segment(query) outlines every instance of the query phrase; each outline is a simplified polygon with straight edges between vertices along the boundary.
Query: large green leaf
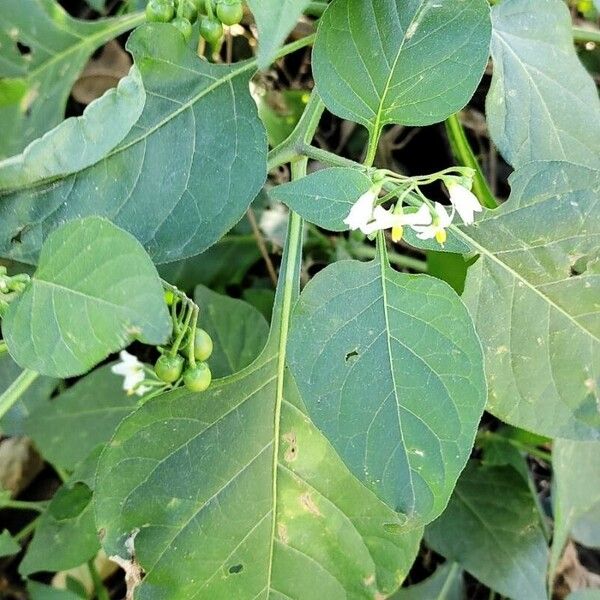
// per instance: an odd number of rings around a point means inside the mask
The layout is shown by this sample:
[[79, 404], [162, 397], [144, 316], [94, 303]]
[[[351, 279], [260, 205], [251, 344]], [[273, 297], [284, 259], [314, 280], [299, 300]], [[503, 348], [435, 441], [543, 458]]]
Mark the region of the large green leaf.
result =
[[320, 272], [305, 288], [294, 311], [290, 335], [289, 364], [312, 419], [329, 440], [353, 473], [390, 506], [412, 523], [425, 524], [441, 514], [469, 456], [486, 398], [482, 351], [469, 314], [456, 293], [445, 283], [427, 276], [415, 276], [392, 271], [384, 254], [372, 262], [340, 261]]
[[426, 542], [437, 552], [449, 559], [459, 563], [476, 578], [499, 593], [515, 600], [546, 600], [546, 569], [548, 557], [548, 550], [540, 524], [536, 506], [527, 483], [512, 467], [481, 467], [473, 463], [468, 465], [460, 478], [455, 491], [445, 512], [426, 529]]
[[27, 288], [10, 307], [1, 327], [12, 357], [22, 367], [55, 377], [68, 377], [84, 373], [108, 355], [126, 346], [135, 339], [154, 345], [165, 343], [171, 334], [171, 321], [165, 304], [161, 282], [154, 266], [139, 243], [130, 235], [101, 218], [92, 217], [67, 224], [50, 236], [42, 251], [39, 266]]
[[487, 0], [334, 0], [321, 18], [313, 54], [314, 75], [318, 91], [329, 110], [341, 117], [361, 123], [376, 135], [385, 124], [395, 123], [425, 125], [440, 121], [464, 106], [473, 94], [482, 76], [488, 59], [491, 29]]
[[122, 378], [111, 372], [111, 365], [105, 365], [85, 377], [50, 401], [45, 402], [34, 409], [25, 422], [24, 426], [27, 433], [34, 441], [44, 458], [63, 469], [73, 470], [75, 466], [87, 457], [97, 445], [108, 442], [120, 421], [135, 409], [139, 400], [138, 396], [126, 394], [122, 388]]
[[202, 60], [185, 43], [180, 33], [169, 24], [152, 24], [137, 29], [130, 37], [128, 46], [140, 71], [147, 98], [141, 117], [126, 139], [95, 165], [45, 185], [23, 189], [0, 198], [0, 253], [28, 262], [35, 262], [44, 236], [61, 223], [88, 215], [103, 215], [135, 235], [148, 250], [155, 262], [168, 262], [199, 253], [215, 242], [238, 221], [261, 188], [266, 176], [266, 136], [247, 86], [254, 67], [252, 61], [230, 65], [215, 65]]
[[552, 455], [554, 476], [553, 485], [554, 535], [553, 539], [551, 572], [554, 573], [563, 550], [569, 536], [574, 530], [580, 534], [577, 538], [587, 545], [600, 547], [600, 471], [597, 466], [600, 455], [600, 442], [579, 442], [559, 439], [554, 442]]
[[[58, 383], [56, 379], [45, 377], [37, 377], [28, 389], [20, 396], [18, 400], [0, 420], [0, 432], [5, 435], [20, 436], [27, 434], [27, 420], [31, 413], [39, 406], [47, 402]], [[0, 393], [4, 393], [23, 371], [12, 359], [9, 354], [6, 353], [0, 356]]]
[[199, 326], [206, 330], [212, 338], [214, 346], [213, 353], [208, 361], [213, 377], [222, 377], [240, 371], [256, 359], [266, 344], [269, 329], [266, 320], [259, 311], [246, 302], [218, 294], [203, 286], [197, 286], [194, 293], [194, 298], [200, 309], [200, 315]]
[[296, 24], [303, 11], [310, 2], [309, 0], [247, 0], [249, 6], [252, 11], [257, 24], [259, 38], [258, 63], [260, 68], [265, 68], [273, 61], [279, 48], [283, 43]]
[[595, 84], [579, 61], [573, 44], [571, 15], [563, 0], [504, 0], [492, 8], [493, 35], [491, 48], [494, 64], [494, 73], [486, 107], [487, 120], [492, 138], [506, 160], [517, 168], [531, 160], [566, 160], [596, 167], [600, 166], [600, 102]]
[[464, 600], [466, 596], [463, 573], [462, 569], [456, 563], [448, 562], [436, 569], [435, 573], [422, 582], [399, 590], [391, 598], [391, 600]]
[[[125, 138], [141, 115], [145, 101], [145, 92], [138, 69], [133, 67], [129, 76], [122, 79], [117, 88], [109, 91], [101, 98], [91, 103], [80, 117], [67, 119], [54, 129], [28, 146], [23, 153], [0, 162], [0, 195], [20, 188], [38, 185], [46, 180], [51, 180], [74, 173], [94, 164], [100, 160]], [[111, 123], [111, 127], [106, 127], [107, 122]]]
[[501, 208], [487, 212], [475, 226], [462, 228], [462, 236], [481, 257], [468, 271], [464, 298], [473, 316], [484, 347], [489, 391], [488, 410], [501, 419], [519, 427], [545, 435], [579, 439], [600, 439], [600, 419], [597, 381], [600, 374], [599, 312], [600, 278], [600, 212], [597, 208], [600, 172], [568, 163], [539, 161], [522, 168], [511, 177], [512, 194]]
[[304, 415], [295, 385], [285, 366], [286, 331], [291, 303], [297, 292], [300, 254], [298, 230], [292, 225], [289, 255], [283, 266], [288, 286], [280, 289], [270, 340], [261, 356], [243, 372], [218, 381], [202, 395], [179, 390], [149, 401], [124, 421], [100, 459], [95, 498], [97, 525], [106, 532], [102, 542], [108, 554], [128, 558], [127, 538], [135, 532], [135, 557], [147, 573], [135, 596], [138, 600], [168, 597], [172, 600], [202, 598], [260, 598], [327, 599], [370, 598], [393, 591], [406, 575], [416, 553], [421, 530], [404, 531], [399, 518], [348, 472], [325, 439]]
[[[20, 102], [13, 102], [8, 105], [0, 102], [0, 117], [2, 123], [10, 110], [17, 120], [11, 124], [13, 135], [0, 137], [0, 158], [21, 152], [27, 144], [55, 126], [64, 118], [65, 106], [72, 87], [89, 58], [97, 48], [142, 22], [144, 17], [138, 13], [121, 17], [91, 21], [76, 20], [69, 16], [55, 0], [4, 0], [0, 17], [0, 77], [17, 77], [26, 90]], [[0, 98], [4, 95], [6, 88], [14, 85], [14, 80], [0, 79]], [[17, 48], [17, 42], [29, 51], [21, 56]]]

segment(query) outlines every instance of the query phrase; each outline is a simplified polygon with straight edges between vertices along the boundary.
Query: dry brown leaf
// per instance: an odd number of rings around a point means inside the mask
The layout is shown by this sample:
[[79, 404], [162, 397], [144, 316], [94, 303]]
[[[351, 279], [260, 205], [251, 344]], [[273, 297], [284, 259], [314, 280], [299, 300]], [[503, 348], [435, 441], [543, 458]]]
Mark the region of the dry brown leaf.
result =
[[555, 598], [561, 599], [565, 598], [572, 592], [583, 589], [600, 589], [600, 576], [590, 571], [583, 566], [579, 560], [576, 547], [573, 542], [569, 542], [565, 548], [563, 555], [557, 569], [555, 588], [554, 587]]
[[4, 439], [0, 444], [0, 489], [8, 490], [14, 498], [28, 486], [43, 468], [43, 460], [35, 450], [30, 440], [24, 436]]

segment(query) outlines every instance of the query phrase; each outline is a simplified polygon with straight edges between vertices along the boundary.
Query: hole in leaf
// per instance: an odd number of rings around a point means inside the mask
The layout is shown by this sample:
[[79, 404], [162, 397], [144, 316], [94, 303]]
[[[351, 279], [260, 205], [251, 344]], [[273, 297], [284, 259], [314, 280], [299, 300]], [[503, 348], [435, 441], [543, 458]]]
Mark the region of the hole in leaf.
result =
[[353, 351], [347, 353], [345, 357], [345, 361], [348, 362], [349, 362], [359, 356], [357, 350], [353, 350]]
[[229, 573], [232, 574], [239, 574], [243, 569], [244, 568], [242, 564], [236, 564], [238, 565], [233, 565], [229, 567]]
[[22, 242], [22, 235], [24, 231], [25, 228], [21, 228], [12, 236], [10, 241], [11, 245], [15, 245], [23, 243]]
[[16, 46], [17, 44], [17, 48], [22, 56], [27, 56], [31, 54], [31, 48], [25, 44], [22, 43], [17, 41]]

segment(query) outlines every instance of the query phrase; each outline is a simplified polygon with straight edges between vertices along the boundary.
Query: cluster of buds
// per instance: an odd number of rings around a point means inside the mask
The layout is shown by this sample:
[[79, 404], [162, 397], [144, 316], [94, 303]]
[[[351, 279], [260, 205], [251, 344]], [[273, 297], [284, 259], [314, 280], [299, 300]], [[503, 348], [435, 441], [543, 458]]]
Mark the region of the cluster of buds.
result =
[[0, 266], [0, 319], [5, 316], [10, 304], [26, 287], [30, 281], [29, 275], [25, 274], [19, 274], [12, 276], [8, 276], [6, 266]]
[[[378, 231], [391, 229], [392, 239], [396, 243], [402, 239], [404, 227], [409, 226], [420, 240], [434, 239], [443, 246], [447, 238], [447, 229], [452, 223], [457, 212], [465, 225], [474, 223], [476, 212], [482, 212], [482, 207], [477, 198], [471, 191], [474, 173], [472, 169], [465, 167], [459, 167], [428, 176], [411, 178], [396, 175], [386, 171], [378, 172], [370, 189], [359, 197], [344, 221], [351, 230], [360, 230], [366, 235], [372, 235]], [[448, 191], [451, 207], [450, 213], [444, 205], [436, 202], [432, 205], [420, 190], [420, 186], [431, 183], [440, 179]], [[380, 193], [386, 181], [398, 181], [400, 192], [394, 193], [399, 199], [395, 206], [388, 210], [377, 204]], [[416, 192], [422, 203], [417, 210], [405, 210], [404, 201], [411, 192]]]

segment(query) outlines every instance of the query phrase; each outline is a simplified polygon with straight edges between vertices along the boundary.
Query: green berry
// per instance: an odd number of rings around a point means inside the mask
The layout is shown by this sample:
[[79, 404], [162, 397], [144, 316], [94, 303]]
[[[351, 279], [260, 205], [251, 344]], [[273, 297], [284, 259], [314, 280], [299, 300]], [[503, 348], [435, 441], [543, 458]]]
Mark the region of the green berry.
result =
[[173, 0], [149, 0], [149, 1], [146, 7], [146, 19], [150, 22], [170, 22], [173, 18], [175, 14], [175, 8]]
[[177, 17], [170, 23], [175, 27], [181, 32], [185, 40], [189, 41], [192, 35], [192, 25], [188, 19], [181, 17]]
[[195, 333], [194, 344], [194, 356], [196, 360], [205, 361], [210, 357], [213, 351], [213, 341], [209, 334], [204, 330], [200, 328], [197, 328]]
[[215, 19], [211, 19], [210, 17], [203, 17], [200, 21], [200, 34], [206, 41], [214, 45], [219, 42], [223, 35], [223, 28], [221, 22]]
[[217, 8], [216, 10], [217, 16], [222, 23], [229, 26], [237, 24], [241, 22], [244, 13], [242, 3], [238, 1], [234, 2], [226, 2], [222, 1], [217, 4]]
[[177, 17], [182, 17], [186, 19], [192, 24], [197, 18], [198, 14], [198, 8], [196, 0], [178, 0], [177, 13]]
[[181, 356], [177, 356], [162, 355], [157, 361], [154, 368], [156, 374], [158, 378], [166, 383], [173, 383], [179, 379], [183, 370], [184, 360]]
[[211, 372], [207, 364], [203, 362], [197, 364], [193, 367], [189, 367], [184, 373], [183, 379], [185, 387], [192, 392], [201, 392], [206, 390], [210, 385], [212, 378]]

